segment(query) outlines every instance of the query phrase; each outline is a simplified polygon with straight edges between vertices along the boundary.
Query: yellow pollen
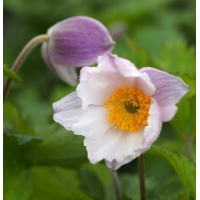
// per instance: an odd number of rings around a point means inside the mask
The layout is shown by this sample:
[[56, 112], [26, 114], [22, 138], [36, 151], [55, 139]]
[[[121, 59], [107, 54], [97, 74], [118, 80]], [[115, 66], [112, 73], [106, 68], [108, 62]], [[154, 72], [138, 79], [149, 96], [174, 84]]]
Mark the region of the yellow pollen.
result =
[[103, 103], [109, 114], [108, 122], [115, 124], [114, 128], [118, 128], [121, 130], [132, 131], [136, 131], [140, 129], [142, 127], [148, 125], [147, 120], [148, 120], [150, 104], [151, 104], [151, 99], [149, 96], [145, 95], [139, 90], [132, 87], [127, 88], [123, 87], [123, 88], [116, 89], [114, 93]]

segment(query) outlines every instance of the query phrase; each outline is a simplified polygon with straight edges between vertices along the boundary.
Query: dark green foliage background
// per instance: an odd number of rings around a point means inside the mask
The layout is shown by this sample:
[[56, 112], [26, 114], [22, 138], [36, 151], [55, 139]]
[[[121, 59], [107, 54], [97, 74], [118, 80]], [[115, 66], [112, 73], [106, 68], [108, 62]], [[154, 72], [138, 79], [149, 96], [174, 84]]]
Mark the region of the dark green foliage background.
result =
[[[108, 28], [116, 43], [113, 53], [130, 60], [140, 68], [146, 66], [151, 66], [181, 77], [191, 88], [189, 92], [178, 105], [179, 109], [175, 118], [169, 123], [164, 123], [160, 137], [152, 147], [145, 155], [147, 199], [156, 200], [184, 200], [195, 199], [195, 147], [195, 120], [196, 94], [195, 84], [195, 43], [196, 37], [195, 0], [128, 0], [124, 1], [114, 0], [87, 0], [83, 1], [79, 0], [36, 0], [32, 1], [20, 0], [4, 0], [4, 63], [8, 66], [4, 66], [5, 81], [7, 76], [14, 79], [9, 95], [4, 106], [4, 200], [11, 200], [81, 200], [104, 200], [111, 200], [116, 198], [111, 173], [105, 166], [103, 161], [99, 164], [93, 165], [88, 162], [86, 150], [83, 146], [83, 138], [67, 131], [53, 121], [53, 114], [52, 103], [76, 89], [64, 83], [51, 72], [43, 62], [40, 51], [40, 46], [36, 47], [24, 63], [17, 76], [12, 74], [9, 70], [18, 54], [26, 43], [36, 35], [45, 34], [48, 28], [59, 21], [75, 15], [86, 15], [98, 19]], [[139, 200], [139, 195], [137, 160], [121, 167], [118, 172], [124, 200], [128, 199]]]

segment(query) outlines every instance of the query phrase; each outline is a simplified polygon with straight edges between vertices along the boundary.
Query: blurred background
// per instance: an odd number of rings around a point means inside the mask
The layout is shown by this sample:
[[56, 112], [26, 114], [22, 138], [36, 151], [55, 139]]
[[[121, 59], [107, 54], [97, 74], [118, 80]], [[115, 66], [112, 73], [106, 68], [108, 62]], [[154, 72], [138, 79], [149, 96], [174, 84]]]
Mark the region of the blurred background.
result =
[[[4, 0], [4, 64], [11, 67], [15, 59], [27, 42], [35, 36], [46, 33], [48, 28], [62, 20], [77, 15], [84, 15], [92, 17], [102, 22], [108, 29], [116, 44], [113, 53], [130, 60], [139, 68], [149, 66], [157, 68], [180, 77], [189, 85], [191, 89], [178, 105], [179, 109], [175, 118], [169, 123], [164, 123], [160, 137], [149, 151], [145, 155], [147, 199], [156, 200], [169, 200], [173, 199], [182, 200], [195, 199], [195, 150], [196, 146], [195, 137], [195, 111], [196, 103], [195, 74], [196, 12], [196, 0], [127, 0], [123, 1], [117, 0], [87, 0], [83, 1], [79, 0], [35, 0], [31, 1], [23, 0]], [[40, 45], [31, 52], [18, 73], [24, 83], [13, 83], [4, 107], [4, 200], [11, 200], [80, 200], [104, 200], [111, 200], [116, 198], [111, 172], [106, 167], [103, 161], [96, 165], [90, 164], [87, 158], [87, 154], [83, 144], [83, 137], [75, 136], [53, 121], [53, 114], [52, 103], [72, 92], [77, 88], [68, 85], [60, 80], [45, 64], [41, 56]], [[137, 160], [121, 167], [118, 172], [124, 200], [130, 199], [139, 200], [139, 190]]]

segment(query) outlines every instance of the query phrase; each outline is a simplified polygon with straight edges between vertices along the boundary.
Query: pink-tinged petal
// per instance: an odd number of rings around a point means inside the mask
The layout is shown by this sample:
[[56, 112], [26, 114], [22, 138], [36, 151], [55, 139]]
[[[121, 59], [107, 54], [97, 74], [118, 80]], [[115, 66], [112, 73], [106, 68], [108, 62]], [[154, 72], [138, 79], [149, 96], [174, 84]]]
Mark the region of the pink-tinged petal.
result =
[[102, 71], [108, 71], [117, 72], [117, 71], [125, 77], [137, 77], [141, 75], [140, 71], [137, 69], [135, 65], [128, 60], [123, 58], [118, 57], [117, 55], [113, 55], [113, 54], [108, 53], [103, 56], [99, 56], [98, 61], [98, 66], [97, 68]]
[[176, 113], [178, 109], [175, 105], [166, 105], [168, 106], [164, 106], [160, 107], [160, 108], [162, 115], [162, 120], [163, 122], [167, 122], [171, 120], [174, 116]]
[[42, 44], [41, 53], [43, 58], [47, 66], [49, 66], [52, 71], [56, 73], [56, 65], [53, 59], [51, 58], [53, 58], [50, 51], [49, 50], [49, 45], [48, 43], [44, 43]]
[[125, 158], [122, 162], [118, 162], [115, 160], [114, 160], [111, 162], [110, 162], [106, 160], [105, 160], [107, 167], [114, 171], [115, 170], [119, 169], [122, 165], [126, 164], [132, 161], [134, 158], [129, 156], [130, 157]]
[[65, 82], [71, 85], [76, 85], [78, 82], [78, 77], [74, 67], [63, 65], [65, 64], [58, 63], [55, 59], [54, 61], [52, 53], [53, 52], [49, 51], [49, 45], [48, 43], [44, 43], [42, 46], [42, 54], [43, 58], [48, 66], [49, 66], [52, 71], [57, 74], [59, 78], [60, 78]]
[[113, 125], [107, 121], [108, 115], [108, 113], [106, 109], [102, 106], [90, 106], [86, 109], [87, 111], [87, 112], [79, 118], [78, 122], [74, 123], [71, 128], [75, 135], [81, 135], [87, 138], [93, 139], [97, 139], [104, 135]]
[[143, 128], [141, 131], [135, 132], [131, 132], [121, 131], [112, 127], [112, 128], [105, 133], [101, 138], [94, 140], [86, 138], [84, 141], [84, 145], [86, 146], [88, 152], [88, 156], [90, 160], [92, 163], [96, 163], [105, 158], [108, 162], [113, 162], [111, 161], [115, 160], [120, 163], [123, 163], [125, 159], [131, 156], [133, 158], [137, 157], [141, 154], [140, 153], [133, 151], [136, 149], [142, 146], [142, 145], [144, 141], [143, 132]]
[[78, 97], [77, 96], [76, 92], [75, 92], [68, 95], [57, 102], [53, 104], [54, 111], [55, 113], [53, 117], [55, 121], [64, 126], [67, 130], [71, 130], [71, 128], [72, 124], [77, 122], [79, 119], [86, 111], [81, 108], [81, 99]]
[[99, 56], [98, 61], [98, 70], [105, 71], [119, 72], [122, 76], [127, 77], [137, 77], [141, 75], [141, 74], [135, 66], [135, 65], [128, 60], [121, 58], [116, 55], [115, 55], [108, 53], [103, 56]]
[[110, 72], [100, 71], [96, 68], [94, 68], [84, 67], [81, 71], [81, 73], [82, 79], [77, 88], [77, 94], [82, 100], [82, 107], [83, 109], [87, 108], [87, 106], [91, 104], [98, 105], [103, 105], [103, 104], [107, 99], [117, 88], [124, 87], [129, 87], [133, 86], [133, 79], [131, 78], [127, 78], [121, 75], [120, 73], [116, 72]]
[[115, 62], [117, 66], [118, 71], [125, 77], [137, 77], [141, 75], [140, 71], [137, 69], [135, 65], [128, 60], [126, 59], [121, 58], [116, 55], [113, 55], [115, 59]]
[[183, 96], [188, 92], [189, 88], [181, 79], [175, 76], [171, 75], [167, 73], [153, 68], [148, 67], [144, 68], [143, 68], [140, 70], [143, 74], [144, 72], [148, 74], [152, 82], [155, 86], [156, 87], [156, 91], [153, 96], [157, 101], [160, 106], [165, 106], [174, 104], [178, 103]]
[[140, 90], [146, 95], [151, 96], [155, 93], [156, 89], [154, 85], [151, 81], [149, 77], [146, 73], [144, 73], [140, 76], [135, 78], [136, 80], [135, 79], [135, 84], [136, 88]]
[[80, 78], [80, 83], [77, 88], [77, 92], [78, 96], [82, 99], [82, 103], [83, 108], [87, 108], [87, 106], [91, 104], [98, 105], [102, 105], [110, 95], [112, 95], [115, 90], [122, 87], [134, 87], [142, 91], [145, 95], [151, 96], [155, 91], [155, 87], [152, 83], [149, 77], [146, 73], [140, 73], [136, 68], [130, 61], [118, 57], [115, 55], [107, 54], [99, 58], [99, 62], [98, 67], [94, 68], [86, 67], [82, 68]]
[[135, 152], [138, 152], [143, 153], [150, 148], [153, 142], [155, 142], [159, 135], [161, 131], [162, 123], [162, 118], [161, 114], [162, 114], [159, 106], [156, 100], [154, 99], [152, 99], [153, 102], [151, 106], [150, 107], [149, 113], [150, 115], [147, 122], [148, 122], [148, 124], [144, 129], [144, 144], [143, 142], [142, 146], [135, 150]]
[[117, 66], [115, 62], [115, 57], [112, 55], [108, 53], [103, 56], [99, 56], [98, 59], [98, 69], [102, 71], [114, 71], [112, 72], [118, 71]]
[[132, 77], [133, 79], [133, 84], [136, 88], [141, 90], [143, 93], [150, 96], [151, 95], [156, 91], [155, 87], [148, 75], [145, 73], [141, 74], [139, 70], [135, 67], [135, 65], [128, 60], [121, 58], [116, 55], [113, 55], [108, 53], [99, 59], [99, 62], [98, 69], [114, 71], [118, 71], [125, 77]]

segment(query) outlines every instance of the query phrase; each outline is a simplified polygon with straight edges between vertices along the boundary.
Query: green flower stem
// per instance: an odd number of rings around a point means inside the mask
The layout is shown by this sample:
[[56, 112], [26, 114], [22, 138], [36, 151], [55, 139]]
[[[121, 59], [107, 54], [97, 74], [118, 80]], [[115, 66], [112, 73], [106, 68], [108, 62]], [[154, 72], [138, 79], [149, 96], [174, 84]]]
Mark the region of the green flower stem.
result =
[[142, 200], [146, 200], [146, 196], [145, 185], [145, 177], [144, 162], [144, 154], [141, 154], [139, 158], [138, 159], [139, 176], [140, 188], [140, 199]]
[[[30, 40], [22, 50], [16, 59], [13, 65], [12, 66], [11, 70], [15, 72], [17, 72], [25, 59], [31, 51], [32, 50], [39, 44], [43, 42], [49, 41], [50, 37], [49, 36], [44, 34], [45, 35], [41, 35], [37, 36]], [[11, 79], [7, 79], [7, 80], [4, 87], [3, 96], [3, 101], [5, 101], [7, 95], [10, 87], [11, 81]]]
[[113, 179], [115, 189], [116, 195], [116, 200], [121, 200], [122, 194], [121, 196], [121, 192], [119, 180], [118, 176], [117, 171], [111, 171]]

